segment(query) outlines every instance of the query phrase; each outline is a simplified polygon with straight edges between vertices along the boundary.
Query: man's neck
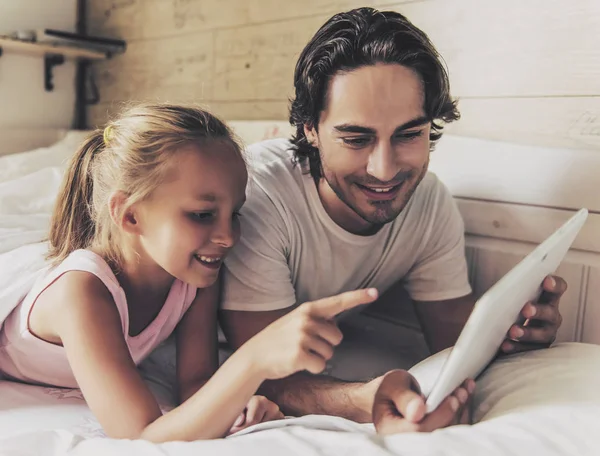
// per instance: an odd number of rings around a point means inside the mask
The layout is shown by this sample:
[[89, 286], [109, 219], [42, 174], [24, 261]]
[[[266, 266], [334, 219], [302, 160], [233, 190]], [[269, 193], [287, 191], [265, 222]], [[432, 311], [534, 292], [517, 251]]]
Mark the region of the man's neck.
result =
[[322, 178], [315, 181], [318, 195], [326, 212], [333, 221], [339, 226], [350, 233], [363, 236], [373, 235], [379, 231], [383, 225], [375, 225], [366, 221], [361, 217], [345, 203], [339, 198], [328, 183], [326, 179]]

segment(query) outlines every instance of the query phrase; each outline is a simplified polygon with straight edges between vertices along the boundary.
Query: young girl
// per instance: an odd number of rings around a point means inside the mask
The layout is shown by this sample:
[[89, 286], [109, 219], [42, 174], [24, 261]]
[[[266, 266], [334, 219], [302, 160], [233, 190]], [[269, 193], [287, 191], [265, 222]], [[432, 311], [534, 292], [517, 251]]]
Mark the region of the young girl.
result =
[[[108, 436], [116, 438], [144, 438], [155, 442], [215, 438], [227, 435], [235, 421], [247, 425], [282, 417], [276, 405], [254, 394], [264, 380], [284, 377], [300, 370], [320, 373], [342, 336], [332, 320], [340, 311], [375, 300], [375, 290], [360, 290], [302, 305], [248, 341], [217, 370], [216, 320], [219, 268], [240, 235], [239, 211], [244, 202], [247, 173], [242, 154], [226, 125], [204, 110], [168, 105], [152, 105], [135, 107], [102, 130], [95, 131], [71, 159], [55, 208], [49, 236], [53, 264], [6, 320], [0, 333], [0, 370], [14, 379], [39, 384], [79, 388]], [[177, 345], [177, 375], [181, 405], [164, 415], [135, 367], [175, 330]]]

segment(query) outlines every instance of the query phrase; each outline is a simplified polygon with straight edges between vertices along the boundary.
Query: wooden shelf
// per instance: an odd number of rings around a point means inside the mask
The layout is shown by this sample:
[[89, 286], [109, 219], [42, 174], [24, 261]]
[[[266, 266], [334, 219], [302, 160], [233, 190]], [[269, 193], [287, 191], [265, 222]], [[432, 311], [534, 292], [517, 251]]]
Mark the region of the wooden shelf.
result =
[[85, 49], [62, 45], [55, 45], [48, 43], [29, 42], [14, 40], [6, 38], [0, 38], [0, 49], [3, 53], [24, 54], [37, 56], [60, 55], [67, 59], [102, 60], [108, 59], [106, 53], [100, 51]]

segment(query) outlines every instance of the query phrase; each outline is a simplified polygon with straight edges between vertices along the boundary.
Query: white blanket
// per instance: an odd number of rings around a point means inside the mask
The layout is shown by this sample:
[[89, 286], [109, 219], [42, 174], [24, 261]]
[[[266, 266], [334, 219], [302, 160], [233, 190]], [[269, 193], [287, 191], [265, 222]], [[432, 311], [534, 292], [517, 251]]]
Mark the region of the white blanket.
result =
[[21, 300], [30, 288], [36, 277], [48, 264], [45, 258], [47, 247], [41, 242], [46, 238], [51, 214], [62, 178], [66, 160], [71, 156], [87, 133], [72, 131], [62, 140], [52, 146], [18, 154], [0, 157], [0, 327], [6, 317]]

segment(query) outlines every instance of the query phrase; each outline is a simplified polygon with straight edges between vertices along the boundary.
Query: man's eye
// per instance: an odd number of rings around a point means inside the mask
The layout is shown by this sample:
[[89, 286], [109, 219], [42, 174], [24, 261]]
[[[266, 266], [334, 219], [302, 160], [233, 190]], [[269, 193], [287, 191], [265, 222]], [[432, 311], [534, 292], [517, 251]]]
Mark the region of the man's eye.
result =
[[353, 146], [356, 147], [365, 146], [371, 142], [371, 138], [369, 137], [352, 137], [348, 138], [342, 138], [342, 141], [347, 145]]
[[410, 132], [398, 135], [395, 136], [396, 140], [401, 141], [409, 141], [418, 137], [422, 136], [423, 132], [422, 130], [414, 132]]

